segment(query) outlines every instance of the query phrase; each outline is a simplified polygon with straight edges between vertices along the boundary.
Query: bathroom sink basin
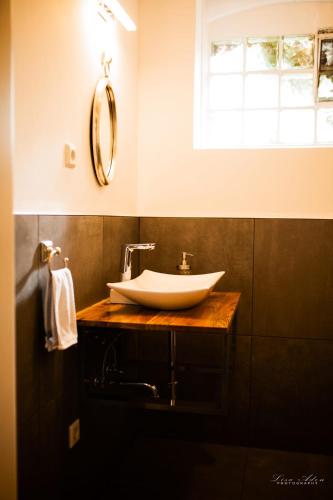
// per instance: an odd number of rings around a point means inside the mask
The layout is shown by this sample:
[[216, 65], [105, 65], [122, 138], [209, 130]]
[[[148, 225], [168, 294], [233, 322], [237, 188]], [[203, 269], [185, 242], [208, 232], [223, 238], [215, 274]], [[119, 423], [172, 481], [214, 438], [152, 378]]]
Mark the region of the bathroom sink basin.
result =
[[129, 299], [128, 303], [136, 303], [151, 308], [166, 310], [184, 309], [192, 307], [198, 304], [206, 298], [215, 285], [225, 273], [225, 271], [206, 274], [196, 275], [178, 275], [159, 273], [148, 270], [144, 270], [137, 278], [128, 281], [113, 283], [106, 283], [111, 290], [111, 302], [126, 302], [122, 300], [112, 300], [112, 293], [114, 289], [120, 296]]

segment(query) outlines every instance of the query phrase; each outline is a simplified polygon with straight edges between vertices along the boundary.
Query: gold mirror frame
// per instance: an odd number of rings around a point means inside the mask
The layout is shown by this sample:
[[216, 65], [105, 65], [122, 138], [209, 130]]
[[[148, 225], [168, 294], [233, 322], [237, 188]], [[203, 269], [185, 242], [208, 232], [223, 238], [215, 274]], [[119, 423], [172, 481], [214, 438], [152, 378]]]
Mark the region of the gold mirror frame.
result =
[[[102, 186], [108, 185], [113, 177], [115, 168], [115, 160], [117, 136], [117, 121], [115, 97], [109, 79], [106, 77], [100, 79], [97, 84], [94, 96], [92, 108], [91, 127], [91, 137], [92, 157], [96, 176], [99, 183]], [[101, 118], [102, 102], [106, 95], [108, 104], [110, 124], [110, 152], [107, 164], [103, 164], [101, 140]]]

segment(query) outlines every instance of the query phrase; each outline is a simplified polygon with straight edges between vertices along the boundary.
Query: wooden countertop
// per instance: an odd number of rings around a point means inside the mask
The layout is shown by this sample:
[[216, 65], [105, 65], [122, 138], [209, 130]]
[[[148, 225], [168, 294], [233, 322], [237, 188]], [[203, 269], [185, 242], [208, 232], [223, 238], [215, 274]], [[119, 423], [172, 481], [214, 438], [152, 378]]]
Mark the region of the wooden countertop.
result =
[[236, 312], [240, 297], [240, 293], [236, 292], [212, 292], [202, 303], [195, 307], [186, 310], [170, 311], [162, 311], [149, 309], [139, 305], [113, 304], [108, 303], [108, 299], [103, 300], [77, 313], [77, 321], [79, 327], [89, 327], [110, 328], [138, 330], [155, 330], [168, 332], [172, 330], [179, 331], [185, 331], [189, 333], [211, 333], [226, 333], [230, 332], [233, 318]]

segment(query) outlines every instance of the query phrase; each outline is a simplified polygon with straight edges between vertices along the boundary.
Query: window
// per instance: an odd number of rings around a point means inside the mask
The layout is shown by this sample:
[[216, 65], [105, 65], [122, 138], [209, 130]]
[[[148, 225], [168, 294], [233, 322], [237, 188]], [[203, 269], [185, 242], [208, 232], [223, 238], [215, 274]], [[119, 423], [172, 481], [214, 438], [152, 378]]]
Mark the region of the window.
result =
[[333, 35], [303, 34], [295, 35], [282, 35], [262, 37], [247, 37], [223, 38], [209, 43], [202, 112], [202, 132], [206, 147], [215, 148], [250, 147], [333, 146]]

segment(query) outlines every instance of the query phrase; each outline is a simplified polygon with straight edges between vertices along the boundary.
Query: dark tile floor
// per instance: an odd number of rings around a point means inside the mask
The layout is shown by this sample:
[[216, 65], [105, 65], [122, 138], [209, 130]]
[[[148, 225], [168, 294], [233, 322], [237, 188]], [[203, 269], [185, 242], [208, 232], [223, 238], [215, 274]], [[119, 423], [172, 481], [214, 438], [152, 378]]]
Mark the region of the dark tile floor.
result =
[[105, 481], [101, 500], [142, 498], [154, 500], [286, 500], [331, 500], [333, 496], [333, 456], [320, 455], [199, 443], [193, 443], [175, 440], [138, 438], [130, 452], [109, 479]]

